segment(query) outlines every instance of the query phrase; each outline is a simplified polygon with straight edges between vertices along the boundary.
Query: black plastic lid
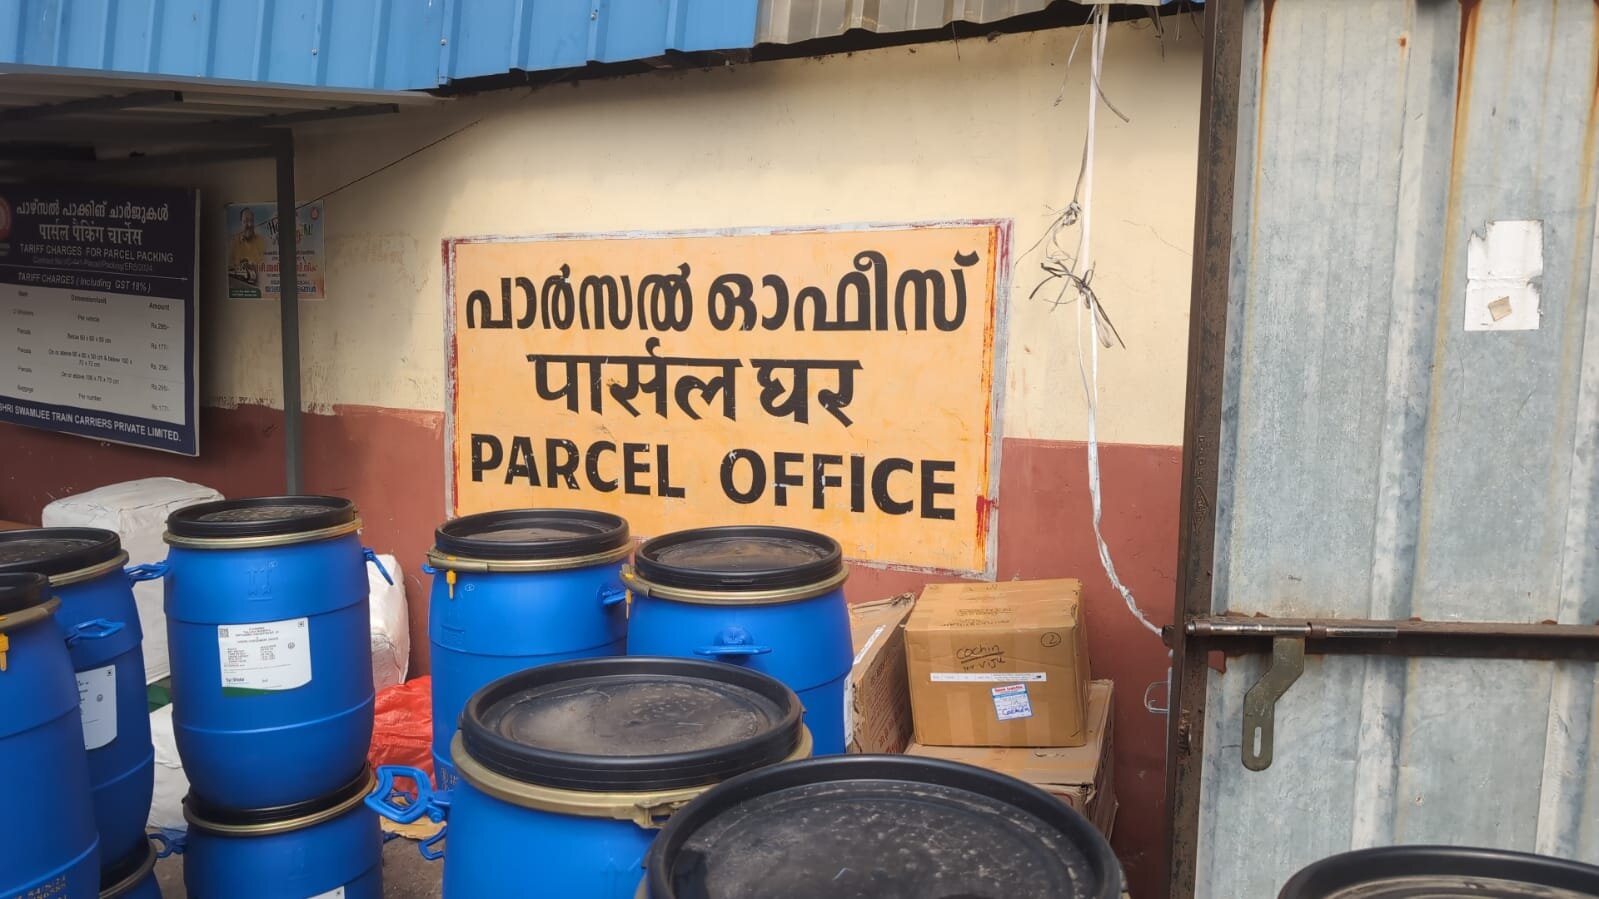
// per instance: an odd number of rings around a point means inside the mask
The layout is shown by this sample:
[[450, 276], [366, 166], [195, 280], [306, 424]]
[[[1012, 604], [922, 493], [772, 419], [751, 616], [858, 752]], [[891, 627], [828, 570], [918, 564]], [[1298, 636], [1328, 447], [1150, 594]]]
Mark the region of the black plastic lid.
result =
[[73, 572], [116, 559], [122, 550], [117, 532], [94, 528], [38, 528], [0, 532], [0, 572], [32, 572], [52, 576]]
[[468, 558], [499, 560], [537, 560], [570, 558], [597, 554], [627, 546], [630, 538], [627, 522], [619, 516], [602, 512], [567, 509], [521, 509], [490, 512], [462, 517], [440, 525], [436, 531], [436, 547], [443, 552]]
[[[191, 817], [207, 824], [231, 827], [269, 825], [305, 818], [337, 807], [367, 793], [372, 786], [371, 771], [363, 765], [362, 770], [347, 784], [324, 796], [288, 805], [258, 809], [244, 810], [209, 803], [191, 791], [183, 798], [183, 804]], [[195, 824], [203, 828], [205, 824]]]
[[31, 572], [9, 572], [0, 574], [0, 615], [14, 614], [44, 602], [49, 598], [48, 580], [44, 575]]
[[792, 690], [772, 677], [734, 665], [690, 659], [637, 656], [586, 659], [531, 668], [494, 681], [474, 694], [460, 715], [462, 746], [471, 757], [490, 770], [527, 784], [588, 792], [640, 792], [675, 789], [713, 783], [790, 757], [803, 742], [802, 705]]
[[167, 520], [168, 532], [177, 537], [211, 539], [282, 536], [321, 530], [351, 523], [357, 519], [357, 509], [352, 501], [340, 497], [306, 495], [263, 497], [214, 501], [184, 507], [172, 513]]
[[902, 756], [859, 755], [816, 758], [752, 772], [709, 790], [670, 818], [650, 849], [645, 862], [650, 899], [1080, 899], [1118, 899], [1122, 891], [1122, 872], [1107, 842], [1086, 819], [1057, 798], [1018, 780], [987, 770], [943, 760]]
[[758, 590], [800, 587], [820, 582], [839, 573], [843, 567], [842, 551], [837, 541], [825, 535], [801, 529], [771, 526], [727, 526], [695, 529], [668, 534], [646, 541], [636, 553], [635, 570], [643, 580], [664, 586], [698, 589]]
[[1278, 894], [1280, 899], [1444, 899], [1461, 896], [1476, 899], [1566, 899], [1599, 896], [1599, 868], [1569, 860], [1503, 850], [1439, 846], [1392, 846], [1346, 852], [1317, 862], [1297, 873]]

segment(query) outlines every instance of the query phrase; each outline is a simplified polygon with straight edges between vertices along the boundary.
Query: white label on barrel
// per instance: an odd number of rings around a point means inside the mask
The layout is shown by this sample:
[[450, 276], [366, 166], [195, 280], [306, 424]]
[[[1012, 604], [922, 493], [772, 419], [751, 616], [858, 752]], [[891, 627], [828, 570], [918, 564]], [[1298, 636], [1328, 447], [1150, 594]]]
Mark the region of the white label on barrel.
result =
[[344, 886], [339, 886], [332, 890], [318, 894], [308, 899], [344, 899], [346, 892]]
[[117, 735], [117, 690], [115, 664], [99, 668], [77, 672], [76, 679], [80, 703], [80, 712], [84, 734], [85, 748], [91, 750], [99, 749], [113, 742]]
[[281, 621], [227, 625], [217, 627], [222, 687], [225, 693], [243, 694], [292, 690], [307, 685], [312, 679], [312, 669], [308, 617]]

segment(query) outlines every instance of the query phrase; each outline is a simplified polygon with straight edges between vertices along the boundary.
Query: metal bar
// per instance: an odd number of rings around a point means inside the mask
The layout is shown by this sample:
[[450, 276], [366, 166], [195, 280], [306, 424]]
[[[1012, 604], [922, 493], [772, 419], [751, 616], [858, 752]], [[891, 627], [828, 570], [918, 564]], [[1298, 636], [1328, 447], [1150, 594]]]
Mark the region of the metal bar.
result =
[[260, 142], [267, 137], [261, 129], [232, 127], [222, 123], [190, 124], [122, 124], [58, 122], [35, 123], [24, 129], [0, 129], [0, 142], [43, 142], [113, 144], [118, 146], [173, 145], [186, 143], [233, 144], [251, 144]]
[[0, 110], [0, 123], [10, 123], [39, 120], [53, 117], [155, 106], [182, 102], [182, 92], [166, 90], [153, 90], [119, 95], [97, 96], [51, 104], [15, 107]]
[[1201, 654], [1212, 651], [1234, 654], [1270, 651], [1268, 641], [1279, 637], [1299, 637], [1306, 640], [1306, 653], [1319, 654], [1541, 660], [1599, 660], [1599, 626], [1540, 623], [1395, 621], [1340, 619], [1206, 619], [1185, 622], [1186, 644]]
[[1199, 638], [1220, 636], [1261, 637], [1335, 638], [1340, 637], [1393, 638], [1398, 636], [1397, 622], [1369, 622], [1337, 621], [1313, 622], [1294, 619], [1201, 619], [1187, 621], [1185, 632], [1191, 637]]
[[272, 115], [241, 117], [219, 120], [214, 126], [228, 129], [241, 128], [281, 127], [289, 125], [331, 120], [399, 113], [400, 106], [390, 103], [347, 107], [336, 107], [321, 109], [311, 109]]
[[0, 145], [0, 161], [32, 161], [36, 162], [69, 161], [93, 161], [95, 157], [93, 147], [76, 145], [42, 144], [15, 144], [13, 145]]
[[290, 495], [301, 493], [301, 399], [297, 245], [297, 215], [295, 199], [294, 148], [292, 131], [275, 131], [277, 197], [282, 375], [284, 415], [286, 492]]
[[[102, 123], [45, 122], [16, 133], [0, 132], [0, 141], [23, 140], [38, 142], [70, 141], [132, 145], [147, 143], [175, 144], [189, 141], [251, 143], [263, 140], [263, 130], [304, 123], [394, 113], [401, 108], [396, 104], [376, 104], [369, 106], [361, 106], [306, 110], [275, 115], [234, 117], [201, 123], [178, 123], [163, 125], [119, 125], [109, 129]], [[16, 111], [26, 111], [37, 107], [19, 107]]]
[[73, 168], [104, 172], [122, 169], [199, 165], [255, 159], [275, 158], [278, 149], [271, 145], [258, 145], [128, 156], [101, 159], [79, 165], [69, 163]]
[[[1190, 326], [1176, 598], [1173, 620], [1181, 622], [1210, 615], [1223, 383], [1234, 192], [1239, 133], [1238, 112], [1243, 33], [1243, 0], [1211, 0], [1206, 4], [1193, 271], [1190, 307]], [[1175, 628], [1172, 641], [1173, 665], [1169, 699], [1166, 797], [1166, 883], [1170, 899], [1190, 899], [1194, 897], [1208, 672], [1204, 644], [1188, 639], [1184, 628]]]

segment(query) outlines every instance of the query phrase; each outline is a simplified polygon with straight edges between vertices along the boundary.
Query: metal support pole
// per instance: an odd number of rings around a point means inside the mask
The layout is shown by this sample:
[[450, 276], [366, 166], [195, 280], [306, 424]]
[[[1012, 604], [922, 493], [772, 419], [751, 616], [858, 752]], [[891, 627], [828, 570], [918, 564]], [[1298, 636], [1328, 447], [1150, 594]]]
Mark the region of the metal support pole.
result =
[[301, 402], [297, 234], [298, 227], [295, 200], [294, 152], [292, 131], [275, 131], [277, 199], [277, 242], [279, 261], [282, 378], [283, 386], [286, 493], [292, 495], [302, 492], [301, 461]]

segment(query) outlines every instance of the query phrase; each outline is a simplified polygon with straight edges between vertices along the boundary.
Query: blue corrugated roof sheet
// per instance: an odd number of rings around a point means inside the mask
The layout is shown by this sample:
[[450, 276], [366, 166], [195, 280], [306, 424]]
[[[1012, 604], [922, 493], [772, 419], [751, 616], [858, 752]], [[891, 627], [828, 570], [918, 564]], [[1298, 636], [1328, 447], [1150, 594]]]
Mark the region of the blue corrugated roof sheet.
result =
[[215, 78], [341, 88], [430, 89], [454, 79], [503, 73], [514, 69], [543, 70], [654, 57], [668, 50], [693, 51], [744, 48], [754, 46], [758, 0], [0, 0], [0, 63], [185, 77]]

